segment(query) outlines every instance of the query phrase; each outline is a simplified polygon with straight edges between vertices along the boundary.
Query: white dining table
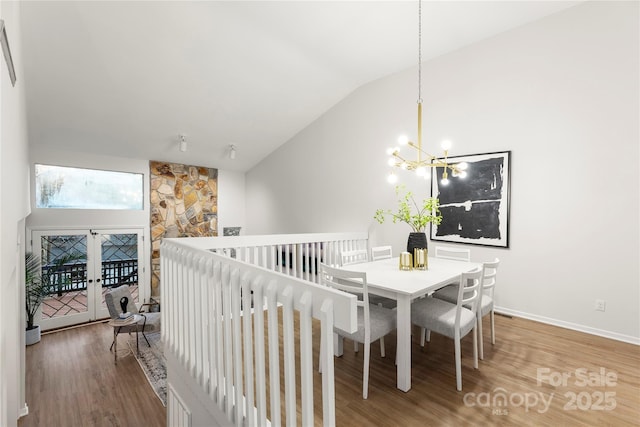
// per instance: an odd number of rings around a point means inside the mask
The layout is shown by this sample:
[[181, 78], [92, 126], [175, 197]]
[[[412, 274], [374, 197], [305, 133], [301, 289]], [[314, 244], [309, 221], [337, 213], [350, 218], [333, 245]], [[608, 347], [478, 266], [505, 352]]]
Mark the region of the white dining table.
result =
[[399, 257], [349, 265], [345, 269], [367, 273], [367, 280], [369, 293], [397, 300], [397, 388], [407, 393], [411, 388], [411, 303], [414, 299], [424, 296], [453, 282], [459, 282], [460, 275], [482, 265], [479, 263], [428, 257], [428, 270], [419, 270], [415, 269], [407, 271], [399, 269]]

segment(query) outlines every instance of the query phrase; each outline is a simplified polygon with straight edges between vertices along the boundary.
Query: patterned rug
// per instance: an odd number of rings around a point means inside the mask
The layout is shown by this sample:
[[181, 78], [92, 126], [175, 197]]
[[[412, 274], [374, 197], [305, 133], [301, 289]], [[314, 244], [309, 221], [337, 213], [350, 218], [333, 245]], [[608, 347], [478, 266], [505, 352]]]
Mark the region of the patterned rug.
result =
[[[146, 333], [146, 335], [152, 347], [149, 347], [141, 334], [139, 343], [140, 355], [136, 358], [155, 393], [161, 401], [164, 406], [166, 406], [166, 363], [163, 351], [163, 346], [161, 342], [161, 332]], [[128, 344], [134, 356], [136, 354], [135, 347], [136, 349], [135, 335], [133, 335]]]

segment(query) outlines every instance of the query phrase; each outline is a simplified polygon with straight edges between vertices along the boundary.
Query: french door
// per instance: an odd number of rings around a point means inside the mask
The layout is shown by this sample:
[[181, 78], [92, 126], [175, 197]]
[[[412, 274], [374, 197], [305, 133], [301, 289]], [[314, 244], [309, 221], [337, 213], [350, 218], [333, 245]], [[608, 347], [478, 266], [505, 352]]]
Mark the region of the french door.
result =
[[129, 285], [133, 298], [138, 305], [146, 295], [145, 283], [143, 233], [142, 229], [84, 229], [80, 230], [49, 230], [32, 232], [32, 249], [35, 254], [40, 254], [43, 270], [54, 269], [47, 284], [47, 294], [41, 306], [41, 328], [45, 330], [77, 324], [109, 317], [104, 296], [109, 289], [125, 284]]

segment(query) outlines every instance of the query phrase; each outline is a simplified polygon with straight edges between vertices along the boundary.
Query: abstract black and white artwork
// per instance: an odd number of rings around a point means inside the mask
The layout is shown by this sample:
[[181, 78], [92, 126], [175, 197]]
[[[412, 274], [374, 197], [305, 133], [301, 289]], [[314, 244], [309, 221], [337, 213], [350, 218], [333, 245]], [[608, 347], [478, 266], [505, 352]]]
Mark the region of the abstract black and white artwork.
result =
[[431, 240], [473, 244], [509, 248], [509, 196], [510, 151], [501, 152], [452, 157], [448, 159], [449, 163], [467, 162], [468, 166], [466, 178], [455, 177], [448, 171], [449, 184], [445, 185], [441, 183], [443, 168], [433, 168], [432, 185], [432, 197], [438, 197], [443, 218], [440, 225], [431, 225]]

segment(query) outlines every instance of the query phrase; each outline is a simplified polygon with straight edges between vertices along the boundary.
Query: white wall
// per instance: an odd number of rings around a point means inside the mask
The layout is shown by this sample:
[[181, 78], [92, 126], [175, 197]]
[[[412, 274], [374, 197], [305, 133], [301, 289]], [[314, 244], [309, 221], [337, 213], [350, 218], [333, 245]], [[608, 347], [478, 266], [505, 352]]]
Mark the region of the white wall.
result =
[[0, 377], [0, 426], [15, 426], [20, 413], [26, 412], [24, 388], [24, 337], [25, 323], [24, 306], [23, 271], [24, 261], [22, 249], [24, 229], [24, 218], [29, 212], [29, 193], [27, 168], [27, 137], [26, 128], [24, 82], [22, 67], [22, 51], [20, 35], [20, 12], [18, 2], [0, 2], [0, 18], [4, 20], [17, 77], [15, 88], [11, 85], [5, 61], [0, 57], [0, 229], [0, 296]]
[[[496, 303], [507, 312], [640, 344], [639, 203], [638, 2], [588, 2], [423, 64], [424, 136], [428, 149], [446, 137], [454, 141], [452, 155], [512, 150], [510, 249], [471, 246], [473, 260], [502, 259]], [[396, 253], [404, 248], [409, 228], [403, 224], [377, 224], [372, 217], [377, 208], [395, 207], [393, 188], [386, 183], [386, 147], [393, 145], [399, 133], [416, 130], [417, 69], [413, 69], [362, 86], [248, 173], [246, 179], [247, 205], [247, 234], [368, 230], [375, 243], [392, 243]], [[594, 299], [606, 299], [606, 312], [594, 311]], [[420, 195], [429, 196], [428, 183]]]
[[237, 172], [226, 170], [218, 170], [218, 235], [223, 236], [223, 227], [242, 227], [241, 234], [244, 234], [245, 222], [245, 173]]

